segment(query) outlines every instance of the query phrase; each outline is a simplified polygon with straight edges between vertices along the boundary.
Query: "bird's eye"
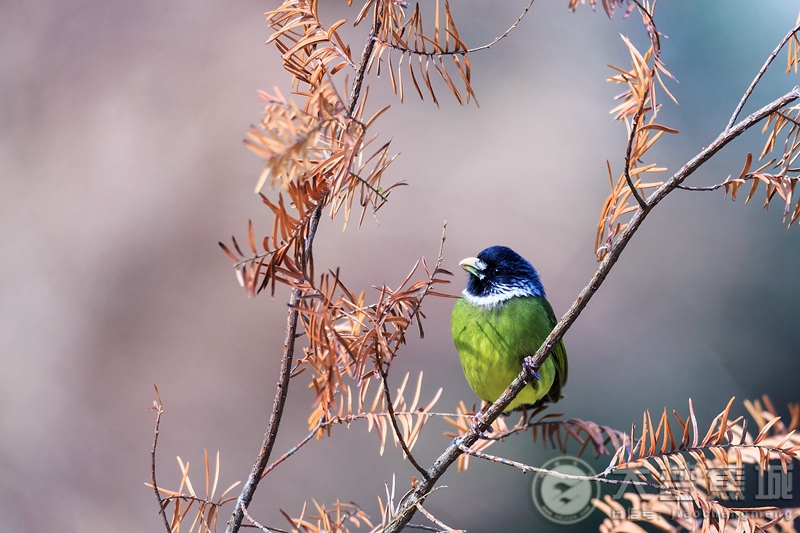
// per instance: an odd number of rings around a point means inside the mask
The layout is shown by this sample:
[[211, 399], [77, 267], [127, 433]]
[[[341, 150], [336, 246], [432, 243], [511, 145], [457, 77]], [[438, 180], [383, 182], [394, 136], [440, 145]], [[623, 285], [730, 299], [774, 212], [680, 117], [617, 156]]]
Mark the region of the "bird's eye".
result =
[[497, 276], [501, 275], [503, 271], [501, 267], [494, 267], [492, 270], [493, 275]]

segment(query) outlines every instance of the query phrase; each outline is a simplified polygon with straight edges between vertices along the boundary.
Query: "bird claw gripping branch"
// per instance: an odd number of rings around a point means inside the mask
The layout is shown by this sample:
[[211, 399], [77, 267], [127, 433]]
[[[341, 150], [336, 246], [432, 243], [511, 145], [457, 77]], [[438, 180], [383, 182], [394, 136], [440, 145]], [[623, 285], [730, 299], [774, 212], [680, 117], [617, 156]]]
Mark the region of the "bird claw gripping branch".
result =
[[538, 371], [541, 365], [535, 365], [533, 364], [531, 356], [526, 356], [523, 361], [523, 367], [529, 380], [535, 379], [540, 382], [541, 376]]

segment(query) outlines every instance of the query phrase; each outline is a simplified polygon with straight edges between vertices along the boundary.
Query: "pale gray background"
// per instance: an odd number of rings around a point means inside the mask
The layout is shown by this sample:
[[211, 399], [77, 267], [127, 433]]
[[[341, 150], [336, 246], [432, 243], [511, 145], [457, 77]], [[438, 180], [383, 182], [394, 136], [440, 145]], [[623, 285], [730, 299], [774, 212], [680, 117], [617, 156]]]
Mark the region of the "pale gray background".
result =
[[[196, 486], [202, 486], [202, 449], [222, 452], [222, 486], [246, 478], [263, 435], [274, 390], [286, 309], [286, 291], [248, 301], [216, 241], [246, 234], [246, 220], [253, 217], [258, 232], [268, 231], [272, 220], [252, 190], [262, 163], [242, 146], [244, 131], [260, 117], [256, 91], [277, 85], [290, 92], [275, 49], [263, 45], [268, 35], [263, 15], [275, 2], [38, 0], [0, 2], [0, 449], [0, 531], [137, 532], [162, 530], [148, 481], [154, 380], [166, 405], [159, 452], [161, 483], [173, 488], [178, 480], [176, 454], [191, 462]], [[609, 21], [586, 6], [569, 15], [566, 0], [540, 0], [512, 37], [472, 58], [474, 84], [481, 106], [460, 107], [439, 88], [442, 108], [408, 97], [403, 106], [387, 88], [390, 80], [372, 77], [371, 109], [393, 104], [377, 127], [401, 155], [386, 176], [387, 184], [404, 178], [411, 186], [397, 190], [379, 218], [341, 233], [341, 220], [322, 224], [316, 247], [318, 269], [339, 267], [352, 288], [399, 282], [420, 254], [434, 259], [443, 219], [449, 221], [445, 266], [456, 272], [458, 260], [494, 243], [511, 245], [537, 265], [557, 314], [564, 312], [596, 267], [591, 248], [597, 216], [608, 189], [604, 159], [620, 172], [625, 130], [607, 114], [619, 89], [604, 82], [608, 63], [629, 64], [619, 31], [644, 47], [644, 32], [638, 19]], [[778, 205], [765, 215], [762, 191], [750, 207], [723, 199], [721, 193], [674, 193], [649, 219], [595, 299], [566, 338], [572, 372], [560, 412], [626, 429], [647, 408], [685, 410], [691, 395], [704, 425], [734, 394], [741, 400], [769, 393], [778, 406], [797, 399], [800, 229], [781, 226]], [[683, 132], [661, 142], [651, 157], [673, 171], [716, 136], [765, 57], [795, 21], [797, 5], [790, 1], [709, 0], [660, 2], [656, 19], [666, 36], [663, 58], [681, 83], [668, 85], [682, 105], [665, 104], [660, 121]], [[304, 499], [356, 501], [377, 516], [377, 497], [396, 472], [399, 492], [405, 491], [414, 472], [391, 446], [380, 459], [376, 437], [357, 424], [307, 448], [269, 477], [251, 509], [264, 522], [285, 528], [277, 509], [297, 514]], [[474, 463], [468, 474], [448, 473], [427, 507], [452, 526], [477, 531], [522, 531], [545, 527], [529, 500], [529, 477], [504, 467]], [[393, 383], [406, 372], [425, 371], [425, 399], [442, 386], [441, 411], [473, 400], [449, 337], [450, 300], [429, 300], [426, 340], [412, 339], [397, 359]], [[452, 3], [462, 37], [475, 46], [489, 41], [515, 20], [525, 3], [469, 1]], [[305, 435], [311, 397], [306, 374], [294, 381], [276, 452], [281, 453]], [[739, 170], [747, 150], [760, 150], [761, 138], [755, 132], [705, 166], [692, 183], [714, 183]], [[783, 75], [784, 54], [747, 109], [752, 110], [791, 88], [798, 78]], [[534, 463], [553, 456], [522, 436], [493, 451]], [[433, 422], [416, 453], [427, 466], [448, 443], [443, 422]], [[357, 9], [325, 1], [326, 20], [353, 19]], [[366, 28], [356, 28], [354, 48], [360, 50]], [[457, 273], [452, 291], [459, 291], [465, 277]]]

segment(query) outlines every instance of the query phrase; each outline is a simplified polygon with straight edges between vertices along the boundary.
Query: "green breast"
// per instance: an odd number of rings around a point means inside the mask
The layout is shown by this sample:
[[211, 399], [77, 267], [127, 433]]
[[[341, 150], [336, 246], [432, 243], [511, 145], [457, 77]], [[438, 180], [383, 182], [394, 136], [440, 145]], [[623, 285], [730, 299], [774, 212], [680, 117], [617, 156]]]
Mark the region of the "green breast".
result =
[[[457, 301], [452, 313], [451, 330], [466, 378], [474, 392], [484, 401], [494, 402], [521, 371], [523, 358], [534, 354], [555, 325], [555, 316], [545, 297], [531, 297], [516, 297], [492, 308], [473, 305], [462, 298]], [[563, 343], [559, 343], [540, 369], [541, 380], [529, 383], [508, 407], [507, 412], [521, 405], [532, 404], [545, 396], [555, 384], [556, 400], [561, 387], [566, 382], [567, 366]]]

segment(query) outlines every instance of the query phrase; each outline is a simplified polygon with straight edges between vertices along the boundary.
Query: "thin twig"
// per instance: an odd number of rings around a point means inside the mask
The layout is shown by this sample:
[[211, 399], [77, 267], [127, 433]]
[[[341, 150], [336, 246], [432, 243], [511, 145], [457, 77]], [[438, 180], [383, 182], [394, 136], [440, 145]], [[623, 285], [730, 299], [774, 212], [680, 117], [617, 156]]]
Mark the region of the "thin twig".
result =
[[219, 507], [237, 498], [232, 497], [224, 500], [216, 501], [217, 502], [204, 498], [202, 498], [185, 494], [173, 494], [162, 499], [165, 505], [174, 500], [178, 500], [199, 503], [197, 504], [208, 505], [214, 507]]
[[319, 429], [325, 425], [330, 425], [331, 422], [324, 424], [321, 418], [315, 428], [309, 432], [307, 436], [266, 468], [262, 474], [262, 478], [265, 476], [276, 467], [295, 453], [310, 440], [316, 434]]
[[531, 0], [525, 8], [522, 13], [514, 23], [501, 35], [493, 40], [492, 42], [485, 45], [470, 49], [467, 50], [466, 53], [470, 53], [490, 48], [509, 35], [515, 29], [525, 16], [529, 10], [532, 6], [535, 0]]
[[[517, 433], [525, 431], [532, 428], [557, 425], [565, 428], [567, 436], [579, 437], [582, 430], [586, 435], [586, 440], [577, 439], [579, 443], [585, 446], [588, 442], [592, 443], [597, 451], [602, 454], [608, 454], [607, 445], [609, 441], [609, 436], [602, 442], [597, 441], [579, 424], [571, 420], [553, 420], [550, 419], [533, 422], [526, 422], [520, 425], [513, 427], [507, 431], [489, 435], [484, 435], [480, 437], [481, 440], [494, 441], [501, 441], [506, 438]], [[604, 431], [600, 428], [600, 437]], [[619, 434], [623, 432], [614, 429]], [[610, 435], [606, 429], [606, 435]], [[575, 432], [573, 434], [569, 428]]]
[[442, 50], [431, 52], [421, 51], [403, 46], [396, 43], [377, 38], [375, 40], [385, 47], [396, 50], [402, 54], [406, 54], [429, 58], [440, 58], [446, 56], [454, 56], [456, 55], [465, 56], [470, 53], [483, 50], [490, 48], [508, 36], [519, 24], [531, 8], [535, 0], [531, 0], [516, 21], [501, 35], [496, 38], [490, 43], [473, 48], [447, 51]]
[[646, 487], [656, 489], [663, 492], [669, 492], [684, 495], [690, 494], [661, 484], [642, 481], [623, 479], [612, 479], [596, 475], [594, 476], [587, 476], [568, 474], [539, 467], [533, 466], [477, 451], [462, 445], [458, 448], [464, 453], [471, 456], [520, 469], [524, 472], [529, 472], [543, 474], [561, 479], [587, 481], [594, 481], [612, 485], [624, 485]]
[[[633, 143], [639, 131], [639, 123], [644, 112], [646, 99], [648, 92], [644, 91], [636, 113], [633, 120], [628, 140], [626, 151], [624, 171], [625, 178], [631, 192], [642, 210], [646, 210], [648, 206], [647, 202], [642, 198], [638, 190], [634, 185], [630, 174], [631, 162], [631, 155]], [[651, 71], [651, 79], [654, 74], [655, 67]]]
[[419, 524], [408, 524], [407, 523], [406, 528], [411, 529], [418, 529], [426, 531], [429, 531], [437, 533], [442, 533], [441, 529]]
[[151, 451], [151, 476], [152, 484], [159, 506], [159, 512], [163, 519], [167, 532], [172, 533], [172, 531], [169, 520], [166, 515], [166, 508], [167, 502], [161, 496], [156, 479], [156, 452], [159, 433], [160, 418], [163, 413], [163, 406], [156, 384], [154, 384], [156, 399], [152, 408], [157, 414], [155, 423], [154, 434], [154, 438]]
[[[706, 148], [689, 161], [671, 178], [647, 198], [649, 209], [637, 211], [608, 254], [570, 308], [560, 320], [531, 360], [534, 365], [541, 365], [581, 313], [606, 278], [630, 240], [655, 206], [703, 164], [731, 141], [772, 113], [800, 98], [800, 87], [795, 87], [791, 91], [755, 112], [732, 128], [726, 129]], [[424, 500], [430, 489], [439, 478], [457, 459], [462, 452], [461, 447], [469, 448], [479, 439], [478, 434], [485, 431], [527, 384], [527, 375], [524, 369], [485, 414], [482, 422], [474, 425], [469, 432], [453, 441], [428, 470], [428, 477], [422, 481], [402, 504], [395, 520], [384, 529], [384, 533], [397, 533], [405, 526], [415, 513], [416, 503]]]
[[423, 300], [431, 290], [434, 284], [434, 280], [436, 273], [440, 269], [443, 262], [443, 248], [446, 241], [446, 235], [447, 221], [444, 221], [436, 265], [426, 284], [425, 289], [416, 303], [415, 307], [411, 313], [409, 313], [409, 316], [412, 320], [416, 315], [417, 319], [417, 323], [420, 329], [420, 336], [423, 336], [422, 331], [421, 320], [418, 316]]
[[252, 257], [247, 258], [242, 260], [238, 262], [233, 265], [236, 270], [246, 264], [254, 262], [266, 257], [268, 257], [274, 254], [276, 250], [272, 250], [261, 254], [257, 254]]
[[261, 524], [250, 516], [245, 506], [242, 503], [241, 510], [245, 518], [255, 527], [259, 529], [265, 533], [275, 533], [274, 531]]
[[728, 122], [725, 131], [729, 130], [733, 126], [745, 104], [759, 82], [777, 55], [793, 35], [800, 31], [800, 21], [780, 42], [767, 59], [759, 71], [742, 97]]
[[[464, 453], [482, 459], [516, 468], [526, 472], [538, 473], [562, 479], [589, 481], [594, 481], [606, 484], [615, 485], [642, 486], [655, 489], [661, 492], [667, 492], [691, 498], [691, 493], [677, 488], [662, 484], [625, 479], [611, 479], [605, 476], [612, 474], [617, 474], [619, 470], [631, 470], [626, 462], [613, 467], [609, 466], [604, 472], [593, 476], [585, 476], [569, 474], [530, 465], [488, 454], [462, 446], [459, 449]], [[774, 446], [740, 445], [729, 443], [725, 445], [707, 447], [699, 446], [685, 448], [657, 455], [663, 457], [684, 453], [701, 452], [709, 448], [719, 448], [727, 451], [738, 448], [750, 448], [762, 450], [768, 455], [774, 453], [785, 455], [783, 450]], [[656, 456], [639, 458], [639, 460], [646, 460]]]
[[399, 428], [394, 411], [392, 400], [388, 384], [388, 373], [377, 352], [375, 353], [378, 358], [377, 364], [381, 377], [385, 400], [387, 404], [387, 409], [392, 427], [403, 451], [411, 463], [421, 474], [423, 478], [427, 477], [427, 472], [416, 460], [411, 453]]
[[459, 529], [458, 530], [451, 528], [439, 520], [422, 506], [421, 503], [417, 503], [417, 508], [421, 513], [433, 523], [441, 528], [442, 531], [456, 533], [467, 533], [463, 530]]
[[799, 121], [795, 118], [781, 111], [779, 111], [775, 114], [777, 114], [789, 122], [790, 122], [797, 126], [800, 126], [800, 121]]
[[[739, 182], [743, 183], [750, 180], [759, 179], [758, 176], [752, 173], [749, 173], [745, 175], [734, 179], [727, 179], [723, 182], [709, 186], [688, 186], [680, 185], [676, 188], [683, 190], [692, 191], [714, 191], [727, 185]], [[785, 176], [786, 169], [779, 175]]]
[[713, 191], [718, 189], [728, 184], [733, 182], [727, 180], [726, 181], [712, 186], [688, 186], [680, 185], [676, 188], [683, 190], [692, 191]]
[[371, 184], [366, 181], [366, 180], [356, 173], [350, 172], [349, 175], [354, 178], [368, 188], [372, 192], [374, 193], [383, 201], [381, 205], [382, 205], [388, 201], [388, 196], [375, 187]]

